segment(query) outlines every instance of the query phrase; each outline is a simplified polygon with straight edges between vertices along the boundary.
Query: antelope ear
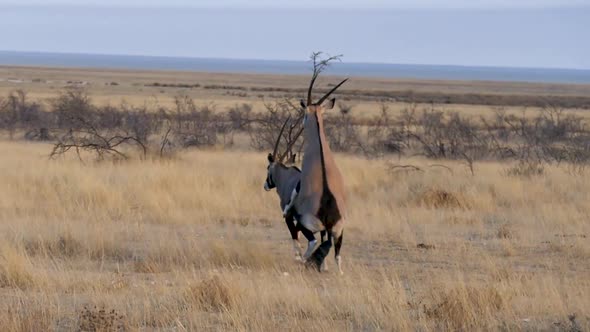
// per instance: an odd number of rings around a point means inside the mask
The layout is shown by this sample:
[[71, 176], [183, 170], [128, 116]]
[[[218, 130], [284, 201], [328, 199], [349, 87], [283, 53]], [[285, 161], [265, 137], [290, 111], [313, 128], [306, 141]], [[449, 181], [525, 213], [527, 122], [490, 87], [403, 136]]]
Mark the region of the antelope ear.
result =
[[296, 157], [296, 153], [295, 153], [291, 156], [290, 163], [294, 164], [292, 163], [295, 163]]
[[300, 106], [304, 109], [307, 107], [303, 99], [301, 99], [300, 102]]
[[269, 163], [273, 163], [274, 161], [274, 157], [270, 152], [267, 157], [269, 162]]
[[335, 105], [336, 98], [331, 98], [322, 105], [322, 108], [328, 110], [333, 109]]

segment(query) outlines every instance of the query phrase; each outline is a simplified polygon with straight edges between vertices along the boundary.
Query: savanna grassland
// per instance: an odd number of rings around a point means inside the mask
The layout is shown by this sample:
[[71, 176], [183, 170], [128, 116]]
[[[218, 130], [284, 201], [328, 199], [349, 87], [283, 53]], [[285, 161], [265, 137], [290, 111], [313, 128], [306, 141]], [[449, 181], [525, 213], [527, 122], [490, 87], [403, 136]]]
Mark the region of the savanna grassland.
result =
[[[384, 154], [376, 158], [341, 152], [336, 157], [346, 181], [349, 211], [342, 252], [344, 275], [337, 274], [332, 254], [328, 257], [329, 271], [321, 274], [307, 269], [293, 259], [289, 234], [282, 219], [277, 194], [262, 190], [266, 172], [266, 151], [256, 151], [244, 144], [231, 147], [183, 148], [164, 158], [154, 154], [122, 160], [80, 160], [72, 153], [48, 159], [54, 142], [32, 142], [3, 134], [0, 146], [0, 325], [5, 331], [218, 330], [308, 330], [330, 331], [421, 330], [527, 330], [584, 331], [590, 329], [590, 183], [585, 169], [547, 162], [539, 172], [521, 172], [514, 161], [483, 160], [476, 163], [473, 175], [464, 161]], [[147, 96], [135, 91], [138, 87], [119, 79], [117, 85], [88, 86], [95, 101], [120, 103], [119, 97], [140, 104]], [[205, 103], [215, 101], [220, 107], [256, 97], [226, 95], [224, 89], [198, 89], [194, 98]], [[33, 82], [26, 86], [32, 98], [44, 103], [58, 92], [46, 87], [35, 89]], [[479, 116], [497, 106], [460, 105], [440, 106]], [[378, 100], [351, 100], [357, 109], [377, 107]], [[108, 71], [83, 79], [112, 81]], [[408, 105], [400, 102], [388, 101], [392, 113]], [[4, 82], [4, 88], [17, 88], [26, 83]], [[171, 97], [167, 87], [158, 102]], [[575, 109], [568, 111], [585, 117], [585, 110]], [[52, 75], [69, 75], [54, 69]], [[174, 74], [168, 76], [158, 81], [171, 81]]]

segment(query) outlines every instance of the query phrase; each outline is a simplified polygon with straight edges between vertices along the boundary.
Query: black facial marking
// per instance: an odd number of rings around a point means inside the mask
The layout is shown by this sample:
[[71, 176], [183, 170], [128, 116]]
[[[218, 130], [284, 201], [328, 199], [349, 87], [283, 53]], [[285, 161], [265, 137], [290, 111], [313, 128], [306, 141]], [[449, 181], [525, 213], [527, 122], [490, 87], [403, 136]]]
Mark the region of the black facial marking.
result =
[[268, 189], [272, 189], [276, 187], [276, 185], [273, 180], [269, 168], [270, 170], [270, 164], [267, 168], [267, 173], [266, 182]]

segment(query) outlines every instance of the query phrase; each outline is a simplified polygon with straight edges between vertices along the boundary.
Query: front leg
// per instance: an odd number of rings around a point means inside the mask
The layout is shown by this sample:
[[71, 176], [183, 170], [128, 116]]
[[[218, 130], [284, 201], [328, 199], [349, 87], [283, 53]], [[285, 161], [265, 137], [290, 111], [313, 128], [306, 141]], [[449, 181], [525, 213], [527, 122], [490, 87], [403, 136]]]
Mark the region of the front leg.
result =
[[290, 210], [294, 204], [296, 198], [298, 193], [298, 187], [295, 187], [291, 193], [291, 194], [289, 202], [286, 204], [283, 210], [283, 216], [286, 217], [290, 211]]
[[292, 214], [285, 217], [285, 221], [289, 229], [292, 239], [293, 248], [295, 256], [295, 260], [301, 261], [302, 259], [301, 251], [301, 247], [300, 243], [298, 239], [298, 235], [299, 231], [297, 226], [295, 225], [293, 216]]

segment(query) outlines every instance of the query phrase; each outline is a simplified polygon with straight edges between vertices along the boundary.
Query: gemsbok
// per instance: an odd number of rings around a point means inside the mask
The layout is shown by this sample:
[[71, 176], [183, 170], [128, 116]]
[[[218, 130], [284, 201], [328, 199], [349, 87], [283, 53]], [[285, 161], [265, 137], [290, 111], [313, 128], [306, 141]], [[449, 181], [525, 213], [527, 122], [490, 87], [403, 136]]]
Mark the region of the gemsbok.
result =
[[[301, 175], [301, 170], [295, 166], [286, 166], [283, 161], [302, 132], [303, 128], [287, 143], [287, 150], [278, 156], [278, 148], [285, 128], [290, 119], [290, 116], [284, 123], [280, 131], [275, 143], [273, 152], [268, 154], [267, 175], [264, 186], [265, 191], [269, 191], [275, 188], [280, 200], [281, 209], [292, 238], [293, 248], [296, 260], [302, 260], [301, 247], [299, 240], [299, 232], [303, 233], [308, 241], [308, 250], [313, 250], [317, 242], [313, 233], [305, 228], [297, 221], [299, 214], [293, 208], [294, 201], [299, 191]], [[322, 231], [321, 236], [323, 242], [326, 233]], [[291, 159], [291, 164], [295, 161]]]
[[325, 135], [323, 119], [323, 111], [334, 108], [335, 98], [329, 99], [327, 98], [349, 79], [344, 80], [335, 86], [315, 103], [312, 100], [312, 92], [314, 84], [323, 67], [315, 63], [318, 54], [313, 54], [314, 70], [307, 94], [307, 102], [301, 101], [304, 112], [303, 128], [305, 144], [303, 157], [300, 189], [295, 199], [294, 207], [299, 215], [299, 221], [305, 228], [314, 233], [325, 230], [328, 232], [328, 239], [312, 252], [313, 248], [309, 248], [304, 257], [307, 265], [316, 267], [319, 271], [332, 246], [332, 241], [335, 241], [335, 259], [340, 273], [342, 273], [340, 250], [343, 242], [343, 231], [346, 218], [346, 209], [344, 185], [342, 176], [336, 164]]

